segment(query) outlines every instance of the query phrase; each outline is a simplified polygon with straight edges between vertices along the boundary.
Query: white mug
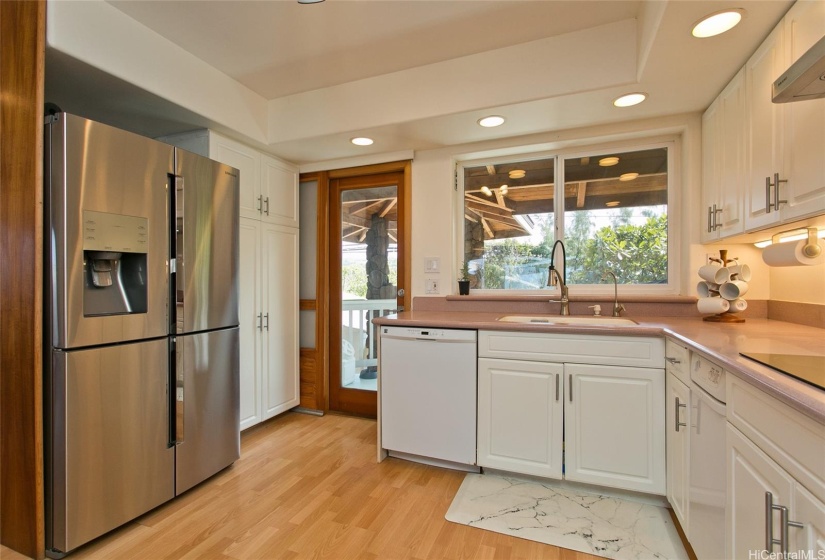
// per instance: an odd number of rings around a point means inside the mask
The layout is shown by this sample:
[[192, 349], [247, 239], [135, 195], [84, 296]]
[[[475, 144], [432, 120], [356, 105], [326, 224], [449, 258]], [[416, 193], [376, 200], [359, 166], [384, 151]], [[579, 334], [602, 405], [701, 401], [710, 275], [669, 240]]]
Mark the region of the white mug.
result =
[[740, 280], [734, 280], [720, 285], [720, 296], [726, 300], [733, 301], [744, 295], [748, 289], [748, 283]]
[[744, 281], [745, 282], [749, 282], [751, 279], [751, 271], [750, 267], [746, 264], [737, 264], [736, 266], [728, 267], [730, 273], [731, 279]]
[[712, 293], [714, 295], [718, 294], [719, 290], [719, 284], [717, 284], [705, 281], [700, 281], [697, 285], [697, 292], [700, 298], [711, 297]]
[[708, 298], [702, 298], [698, 299], [697, 304], [698, 311], [701, 313], [713, 313], [715, 314], [727, 312], [730, 308], [730, 302], [725, 299], [717, 297], [710, 297]]
[[706, 281], [711, 283], [720, 284], [726, 282], [730, 279], [730, 275], [729, 271], [726, 267], [722, 267], [715, 264], [708, 264], [710, 265], [705, 265], [699, 268], [699, 276]]

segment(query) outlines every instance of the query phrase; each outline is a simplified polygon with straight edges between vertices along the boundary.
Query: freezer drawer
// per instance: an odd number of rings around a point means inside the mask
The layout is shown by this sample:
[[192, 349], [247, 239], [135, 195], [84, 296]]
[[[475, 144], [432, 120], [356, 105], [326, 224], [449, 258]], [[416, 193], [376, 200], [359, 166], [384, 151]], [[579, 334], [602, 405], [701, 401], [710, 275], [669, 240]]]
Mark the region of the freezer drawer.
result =
[[176, 401], [178, 416], [176, 422], [177, 438], [179, 442], [176, 446], [176, 494], [180, 494], [233, 463], [240, 456], [239, 369], [239, 350], [238, 327], [229, 329], [176, 337]]
[[144, 342], [68, 352], [54, 351], [52, 355], [52, 373], [47, 378], [47, 395], [53, 403], [46, 425], [47, 490], [47, 548], [67, 552], [156, 507], [174, 496], [174, 449], [170, 446], [169, 435], [168, 365], [169, 347], [166, 338]]

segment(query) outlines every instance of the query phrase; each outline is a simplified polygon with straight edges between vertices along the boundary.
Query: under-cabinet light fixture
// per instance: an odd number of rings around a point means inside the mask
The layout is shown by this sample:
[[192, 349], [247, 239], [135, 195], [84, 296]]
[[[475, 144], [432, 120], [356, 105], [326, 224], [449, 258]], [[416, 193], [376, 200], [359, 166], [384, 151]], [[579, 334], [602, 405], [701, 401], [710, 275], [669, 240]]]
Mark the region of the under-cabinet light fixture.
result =
[[613, 101], [613, 105], [621, 108], [633, 106], [642, 103], [646, 98], [648, 94], [641, 92], [635, 92], [620, 96]]
[[504, 117], [493, 115], [494, 116], [489, 116], [479, 119], [477, 122], [480, 126], [489, 128], [492, 127], [496, 127], [502, 125], [505, 121]]
[[703, 18], [694, 25], [692, 29], [692, 35], [697, 38], [706, 38], [715, 36], [726, 32], [738, 25], [744, 17], [745, 13], [745, 9], [736, 8], [713, 13]]
[[[773, 236], [772, 239], [765, 240], [754, 243], [755, 247], [760, 248], [764, 248], [775, 243], [781, 243], [804, 240], [809, 238], [809, 234], [806, 228], [803, 228], [799, 230], [790, 230], [787, 232], [781, 232]], [[816, 238], [825, 238], [825, 229], [817, 231]], [[788, 236], [783, 236], [784, 233], [788, 233], [794, 231], [801, 231], [804, 229], [804, 232]]]
[[366, 137], [355, 137], [350, 140], [352, 144], [360, 146], [368, 146], [374, 143], [373, 139]]

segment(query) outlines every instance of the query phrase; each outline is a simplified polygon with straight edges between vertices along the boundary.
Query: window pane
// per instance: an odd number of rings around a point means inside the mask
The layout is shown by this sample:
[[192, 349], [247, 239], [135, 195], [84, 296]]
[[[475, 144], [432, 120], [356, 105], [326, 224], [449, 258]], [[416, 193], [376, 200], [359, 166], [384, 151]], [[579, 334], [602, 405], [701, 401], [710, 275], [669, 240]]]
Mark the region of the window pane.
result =
[[555, 237], [554, 210], [564, 214], [564, 227], [561, 235], [566, 247], [566, 282], [571, 285], [612, 283], [604, 272], [611, 269], [622, 284], [666, 284], [668, 280], [667, 206], [668, 194], [668, 160], [667, 147], [565, 158], [561, 171], [564, 177], [564, 200], [555, 200], [554, 158], [479, 165], [464, 168], [464, 260], [469, 263], [471, 289], [538, 289], [546, 287], [550, 253]]
[[606, 270], [612, 270], [621, 284], [662, 284], [668, 282], [667, 225], [667, 148], [657, 148], [630, 152], [606, 154], [595, 156], [564, 159], [565, 193], [565, 226], [564, 239], [567, 250], [567, 280], [569, 284], [589, 284], [612, 283], [604, 274]]
[[546, 285], [551, 248], [554, 241], [554, 157], [540, 160], [525, 161], [465, 168], [464, 259], [469, 265], [471, 288], [486, 289], [539, 289]]

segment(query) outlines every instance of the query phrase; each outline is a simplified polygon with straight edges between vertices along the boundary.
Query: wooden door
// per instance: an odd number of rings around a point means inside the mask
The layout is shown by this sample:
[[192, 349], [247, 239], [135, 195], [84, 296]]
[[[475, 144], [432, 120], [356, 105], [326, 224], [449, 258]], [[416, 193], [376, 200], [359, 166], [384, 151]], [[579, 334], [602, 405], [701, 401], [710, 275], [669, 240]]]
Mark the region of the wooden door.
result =
[[378, 335], [371, 319], [409, 307], [409, 246], [405, 170], [330, 179], [329, 189], [330, 203], [329, 254], [329, 409], [369, 417], [377, 416], [377, 395]]

